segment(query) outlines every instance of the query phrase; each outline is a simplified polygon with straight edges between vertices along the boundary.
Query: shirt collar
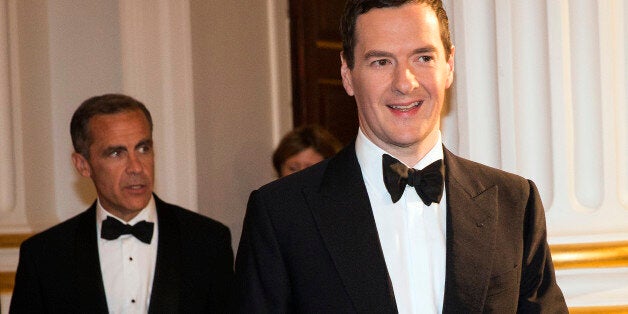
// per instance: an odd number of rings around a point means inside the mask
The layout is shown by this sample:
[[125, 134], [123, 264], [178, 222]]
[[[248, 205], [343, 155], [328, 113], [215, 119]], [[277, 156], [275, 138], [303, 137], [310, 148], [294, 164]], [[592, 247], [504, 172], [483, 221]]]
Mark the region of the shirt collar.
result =
[[102, 207], [100, 199], [97, 200], [97, 225], [99, 229], [103, 221], [109, 216], [113, 217], [121, 222], [126, 224], [133, 225], [140, 221], [155, 222], [157, 221], [156, 208], [155, 201], [153, 196], [151, 196], [150, 200], [144, 209], [143, 209], [133, 218], [130, 221], [126, 222], [112, 214]]
[[[370, 139], [369, 140], [360, 128], [357, 136], [355, 146], [357, 158], [362, 171], [362, 174], [366, 184], [374, 187], [379, 191], [387, 192], [383, 180], [382, 157], [383, 154], [388, 154], [396, 158], [398, 158], [392, 154], [387, 152], [373, 143]], [[424, 157], [416, 164], [410, 167], [417, 169], [422, 169], [436, 160], [443, 159], [444, 153], [443, 154], [441, 132], [438, 130], [438, 138], [436, 143]]]

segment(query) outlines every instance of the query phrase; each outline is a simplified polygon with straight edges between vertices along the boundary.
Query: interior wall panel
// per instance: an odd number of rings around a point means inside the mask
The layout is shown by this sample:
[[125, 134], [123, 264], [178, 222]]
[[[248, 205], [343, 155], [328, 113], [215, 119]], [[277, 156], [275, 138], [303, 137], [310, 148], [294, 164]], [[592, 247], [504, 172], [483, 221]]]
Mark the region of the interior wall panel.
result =
[[13, 122], [12, 107], [10, 89], [10, 60], [9, 33], [8, 4], [4, 1], [0, 1], [0, 213], [5, 213], [15, 209], [15, 189], [16, 185], [15, 178], [15, 166], [13, 138]]

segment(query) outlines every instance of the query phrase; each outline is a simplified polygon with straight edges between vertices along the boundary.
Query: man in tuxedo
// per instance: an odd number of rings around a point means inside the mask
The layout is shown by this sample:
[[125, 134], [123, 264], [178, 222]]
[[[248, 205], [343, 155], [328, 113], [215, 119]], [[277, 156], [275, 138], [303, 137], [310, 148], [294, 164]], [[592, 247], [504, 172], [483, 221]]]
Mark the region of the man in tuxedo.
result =
[[343, 84], [348, 94], [356, 98], [360, 128], [356, 140], [333, 157], [300, 172], [262, 187], [250, 196], [236, 263], [237, 303], [241, 312], [382, 313], [511, 313], [567, 313], [563, 294], [557, 285], [546, 237], [544, 210], [534, 183], [518, 176], [466, 160], [453, 154], [441, 144], [440, 117], [447, 89], [453, 83], [454, 47], [451, 43], [447, 16], [440, 0], [348, 0], [342, 20], [343, 50], [341, 54], [341, 72]]
[[20, 256], [10, 313], [188, 313], [225, 312], [231, 307], [233, 278], [233, 255], [228, 228], [214, 220], [163, 201], [153, 194], [154, 162], [151, 115], [143, 104], [127, 95], [109, 94], [91, 98], [82, 103], [73, 115], [70, 128], [75, 151], [72, 155], [73, 165], [82, 176], [92, 178], [98, 197], [92, 206], [84, 212], [25, 241], [20, 248]]

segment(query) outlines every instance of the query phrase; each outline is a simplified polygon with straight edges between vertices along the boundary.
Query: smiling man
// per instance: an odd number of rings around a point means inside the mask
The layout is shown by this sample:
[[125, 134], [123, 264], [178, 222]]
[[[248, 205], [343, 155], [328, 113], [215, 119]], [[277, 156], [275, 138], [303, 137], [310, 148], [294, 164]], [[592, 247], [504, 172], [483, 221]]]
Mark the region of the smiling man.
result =
[[565, 301], [556, 281], [546, 237], [544, 210], [534, 183], [521, 177], [460, 158], [446, 149], [441, 142], [440, 119], [446, 92], [453, 82], [455, 48], [451, 43], [447, 16], [440, 0], [348, 0], [342, 20], [343, 49], [340, 69], [345, 89], [357, 102], [359, 128], [356, 140], [334, 157], [289, 177], [271, 183], [251, 193], [236, 262], [239, 312], [378, 313], [540, 313], [567, 313]]
[[11, 313], [190, 313], [225, 312], [230, 306], [233, 272], [233, 258], [228, 228], [215, 221], [177, 206], [166, 203], [153, 194], [154, 174], [154, 157], [151, 114], [143, 104], [127, 95], [110, 94], [89, 98], [76, 110], [71, 122], [71, 133], [75, 152], [71, 157], [78, 174], [93, 180], [98, 198], [91, 207], [84, 212], [25, 241], [21, 247], [15, 286], [10, 309]]

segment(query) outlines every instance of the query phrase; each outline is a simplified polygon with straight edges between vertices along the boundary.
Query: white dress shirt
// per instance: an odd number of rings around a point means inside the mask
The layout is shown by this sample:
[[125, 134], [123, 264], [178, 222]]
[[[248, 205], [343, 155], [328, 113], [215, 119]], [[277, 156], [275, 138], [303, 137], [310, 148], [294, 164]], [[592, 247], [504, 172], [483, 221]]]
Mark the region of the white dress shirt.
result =
[[[356, 152], [372, 208], [389, 275], [393, 285], [396, 302], [399, 313], [441, 313], [443, 307], [446, 261], [446, 195], [444, 191], [440, 203], [427, 206], [423, 203], [413, 187], [407, 185], [402, 197], [397, 203], [393, 203], [383, 181], [382, 155], [387, 153], [369, 140], [360, 129], [356, 142]], [[444, 159], [440, 132], [438, 142], [416, 165], [405, 165], [420, 170], [438, 159]]]
[[147, 206], [138, 215], [128, 222], [128, 224], [133, 225], [142, 220], [155, 223], [153, 234], [150, 244], [143, 243], [132, 235], [121, 235], [118, 239], [110, 240], [100, 238], [102, 222], [109, 216], [119, 220], [123, 223], [127, 223], [119, 219], [105, 210], [99, 200], [97, 208], [97, 224], [99, 257], [109, 314], [126, 313], [147, 313], [149, 305], [157, 254], [158, 224], [154, 198], [151, 198]]

